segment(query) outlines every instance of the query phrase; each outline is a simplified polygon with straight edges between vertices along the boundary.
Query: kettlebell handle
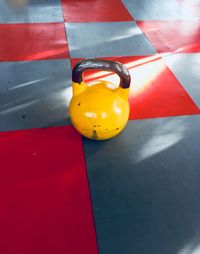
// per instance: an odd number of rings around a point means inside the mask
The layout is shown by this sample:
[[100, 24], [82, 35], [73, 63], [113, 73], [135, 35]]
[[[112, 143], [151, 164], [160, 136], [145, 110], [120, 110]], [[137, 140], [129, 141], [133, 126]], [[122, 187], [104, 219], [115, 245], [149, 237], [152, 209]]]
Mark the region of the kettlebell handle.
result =
[[127, 68], [123, 65], [121, 63], [108, 60], [107, 60], [88, 59], [84, 60], [83, 60], [76, 64], [72, 72], [72, 81], [79, 84], [83, 81], [83, 72], [87, 70], [95, 70], [108, 71], [116, 73], [120, 78], [120, 87], [124, 89], [129, 88], [130, 86], [131, 79], [130, 74]]

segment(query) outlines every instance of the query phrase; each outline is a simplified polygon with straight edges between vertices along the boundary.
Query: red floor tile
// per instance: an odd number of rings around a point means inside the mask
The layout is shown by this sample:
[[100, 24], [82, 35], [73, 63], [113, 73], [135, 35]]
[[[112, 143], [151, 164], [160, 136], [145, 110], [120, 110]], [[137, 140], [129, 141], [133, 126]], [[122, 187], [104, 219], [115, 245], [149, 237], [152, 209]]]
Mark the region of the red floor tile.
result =
[[[146, 56], [142, 57], [123, 57], [107, 58], [109, 59], [119, 61], [127, 66], [131, 74], [132, 81], [131, 86], [131, 90], [129, 98], [131, 107], [130, 119], [139, 119], [182, 115], [195, 114], [199, 114], [200, 112], [198, 108], [194, 103], [191, 98], [177, 80], [173, 74], [168, 68], [160, 57], [156, 56]], [[104, 79], [118, 84], [119, 81], [118, 77], [107, 72], [86, 71], [84, 75], [85, 81], [89, 82], [98, 79]], [[72, 67], [81, 59], [72, 59], [71, 61]]]
[[0, 24], [0, 61], [7, 61], [30, 60], [46, 59], [67, 58], [68, 56], [68, 47], [66, 39], [64, 24], [62, 23], [42, 23], [38, 24]]
[[62, 0], [63, 9], [64, 17], [66, 22], [101, 22], [122, 21], [126, 21], [133, 20], [133, 19], [123, 4], [120, 0], [96, 0], [92, 1], [84, 0], [80, 0], [76, 1], [72, 0]]
[[180, 52], [187, 53], [193, 53], [200, 52], [200, 24], [199, 20], [195, 20], [191, 21], [187, 20], [179, 20], [175, 21], [144, 21], [137, 22], [139, 26], [143, 31], [152, 43], [159, 53], [171, 52], [182, 53]]
[[192, 14], [198, 17], [200, 17], [200, 2], [195, 1], [191, 0], [176, 0], [191, 12], [194, 13]]
[[92, 253], [97, 254], [96, 240], [92, 214], [84, 157], [80, 135], [70, 126], [66, 127], [61, 127], [12, 132], [0, 133], [0, 202], [1, 206], [0, 213], [0, 245], [1, 253], [40, 254], [46, 253], [51, 254], [57, 253], [62, 254], [68, 253], [73, 254], [83, 253], [85, 254]]

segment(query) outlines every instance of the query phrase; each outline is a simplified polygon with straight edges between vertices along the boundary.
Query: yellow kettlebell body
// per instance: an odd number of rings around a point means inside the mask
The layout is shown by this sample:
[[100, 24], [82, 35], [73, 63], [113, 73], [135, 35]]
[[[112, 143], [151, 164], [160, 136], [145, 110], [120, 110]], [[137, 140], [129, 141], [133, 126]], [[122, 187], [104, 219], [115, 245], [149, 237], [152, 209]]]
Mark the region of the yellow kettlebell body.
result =
[[[70, 103], [69, 108], [69, 112], [72, 123], [79, 133], [88, 138], [98, 140], [103, 140], [111, 138], [115, 136], [121, 132], [125, 127], [127, 123], [129, 116], [129, 103], [128, 101], [129, 87], [123, 88], [121, 86], [117, 87], [113, 84], [109, 82], [103, 81], [97, 81], [89, 84], [85, 84], [84, 81], [79, 79], [80, 82], [73, 82], [72, 86], [73, 88], [73, 96]], [[89, 61], [91, 70], [91, 64], [97, 61], [99, 64], [99, 60], [84, 60], [85, 62]], [[104, 66], [100, 68], [98, 64], [98, 69], [110, 70], [110, 66], [106, 69]], [[106, 61], [106, 63], [112, 64], [111, 60], [110, 62]], [[83, 63], [79, 63], [80, 66]], [[74, 68], [78, 68], [77, 66]], [[102, 59], [101, 62], [102, 65]]]

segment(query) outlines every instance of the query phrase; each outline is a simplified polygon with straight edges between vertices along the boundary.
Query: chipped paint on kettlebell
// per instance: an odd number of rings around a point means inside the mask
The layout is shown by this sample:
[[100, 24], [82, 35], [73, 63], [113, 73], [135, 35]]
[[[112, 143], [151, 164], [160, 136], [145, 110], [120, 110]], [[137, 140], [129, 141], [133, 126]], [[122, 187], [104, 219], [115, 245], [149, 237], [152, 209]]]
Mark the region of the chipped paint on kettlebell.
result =
[[[125, 72], [128, 71], [118, 63], [113, 68], [113, 62], [109, 61], [89, 60], [84, 60], [83, 66], [81, 62], [73, 71], [73, 96], [69, 108], [70, 117], [73, 125], [82, 135], [90, 139], [97, 140], [103, 140], [111, 138], [115, 136], [121, 132], [125, 127], [127, 123], [129, 116], [129, 103], [128, 98], [129, 92], [130, 80], [129, 73]], [[111, 90], [111, 84], [112, 83], [104, 81], [97, 81], [86, 85], [82, 79], [82, 72], [86, 69], [93, 68], [93, 64], [96, 64], [100, 62], [101, 64], [101, 69], [110, 70], [112, 66], [114, 71], [120, 76], [121, 80], [120, 86]], [[120, 73], [120, 69], [123, 73]], [[106, 67], [108, 62], [108, 67]], [[115, 69], [119, 67], [119, 69]], [[112, 87], [114, 87], [113, 83]]]

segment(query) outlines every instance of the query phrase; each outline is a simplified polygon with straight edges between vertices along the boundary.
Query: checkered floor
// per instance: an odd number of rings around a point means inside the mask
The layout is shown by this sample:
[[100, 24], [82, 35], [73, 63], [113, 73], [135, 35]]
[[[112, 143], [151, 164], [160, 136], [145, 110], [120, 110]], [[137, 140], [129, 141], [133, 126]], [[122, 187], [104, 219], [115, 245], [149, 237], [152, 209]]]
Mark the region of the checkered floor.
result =
[[[194, 0], [69, 0], [0, 0], [0, 239], [0, 254], [24, 254], [98, 254], [195, 254], [199, 252], [200, 178], [200, 23], [200, 0]], [[116, 138], [103, 142], [92, 142], [81, 137], [71, 126], [67, 110], [71, 95], [71, 69], [82, 58], [100, 58], [120, 61], [128, 67], [132, 78], [130, 98], [131, 112], [127, 128]], [[85, 80], [90, 81], [100, 78], [118, 83], [118, 77], [110, 73], [89, 71], [85, 73]]]

